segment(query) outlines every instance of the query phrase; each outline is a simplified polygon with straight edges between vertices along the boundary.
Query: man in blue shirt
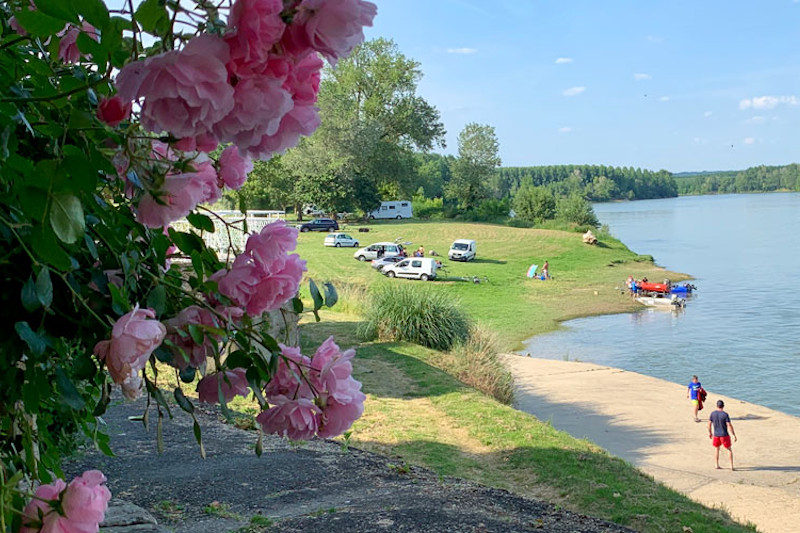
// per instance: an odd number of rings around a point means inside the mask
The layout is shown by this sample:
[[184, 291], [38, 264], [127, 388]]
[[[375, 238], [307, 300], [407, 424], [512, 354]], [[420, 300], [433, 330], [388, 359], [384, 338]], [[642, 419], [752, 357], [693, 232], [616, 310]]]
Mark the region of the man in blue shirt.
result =
[[702, 422], [698, 417], [699, 406], [699, 402], [698, 393], [701, 388], [701, 384], [698, 379], [697, 375], [693, 375], [692, 382], [689, 383], [687, 393], [687, 398], [692, 400], [693, 406], [693, 414], [695, 422]]
[[733, 471], [734, 469], [730, 435], [733, 435], [734, 442], [738, 441], [729, 416], [724, 410], [724, 402], [721, 400], [716, 401], [717, 409], [710, 414], [708, 426], [709, 436], [712, 440], [712, 444], [715, 448], [715, 457], [716, 469], [720, 469], [719, 460], [719, 456], [720, 446], [724, 446], [728, 450], [730, 459], [731, 470]]

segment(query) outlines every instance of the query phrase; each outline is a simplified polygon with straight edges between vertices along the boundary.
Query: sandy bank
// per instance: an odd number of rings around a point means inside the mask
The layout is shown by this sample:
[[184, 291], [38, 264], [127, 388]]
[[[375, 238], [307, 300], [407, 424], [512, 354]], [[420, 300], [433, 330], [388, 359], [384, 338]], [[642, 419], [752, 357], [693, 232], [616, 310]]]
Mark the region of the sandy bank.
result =
[[[800, 532], [800, 419], [757, 405], [717, 394], [709, 388], [708, 406], [700, 413], [703, 423], [693, 421], [685, 386], [618, 369], [587, 363], [537, 359], [509, 354], [506, 359], [516, 381], [516, 407], [531, 414], [576, 437], [589, 439], [612, 453], [629, 461], [667, 485], [706, 505], [726, 508], [738, 521], [755, 523], [759, 530], [770, 533]], [[717, 399], [724, 399], [739, 440], [733, 447], [736, 471], [714, 469], [713, 450], [707, 432], [708, 415]], [[728, 465], [727, 452], [722, 451], [720, 464]]]

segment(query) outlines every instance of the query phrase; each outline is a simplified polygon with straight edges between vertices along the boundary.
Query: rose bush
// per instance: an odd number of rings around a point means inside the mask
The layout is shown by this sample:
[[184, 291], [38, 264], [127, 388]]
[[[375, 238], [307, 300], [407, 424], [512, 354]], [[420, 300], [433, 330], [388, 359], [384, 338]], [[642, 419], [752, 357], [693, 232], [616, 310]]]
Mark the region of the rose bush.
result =
[[[0, 5], [0, 254], [4, 290], [0, 293], [0, 446], [0, 531], [96, 531], [110, 497], [101, 473], [91, 470], [68, 485], [58, 479], [60, 458], [73, 432], [82, 432], [102, 450], [111, 453], [99, 418], [107, 408], [114, 383], [131, 399], [148, 393], [160, 420], [168, 410], [159, 373], [169, 364], [178, 378], [174, 399], [193, 418], [194, 407], [182, 389], [196, 380], [200, 402], [224, 402], [252, 392], [262, 410], [256, 418], [263, 431], [299, 439], [342, 434], [362, 412], [364, 396], [352, 375], [352, 351], [342, 352], [331, 338], [310, 358], [268, 336], [266, 312], [283, 307], [305, 311], [297, 296], [306, 263], [295, 253], [297, 230], [277, 222], [248, 237], [245, 249], [211, 250], [201, 237], [220, 228], [211, 206], [225, 190], [241, 188], [255, 158], [268, 158], [294, 145], [321, 123], [316, 107], [322, 64], [319, 53], [333, 64], [360, 42], [377, 9], [364, 0], [238, 0], [221, 3], [144, 0], [111, 9], [100, 0], [11, 0]], [[328, 285], [322, 293], [311, 280], [312, 312], [336, 301], [335, 291]], [[24, 480], [38, 489], [29, 502], [19, 484]], [[171, 225], [185, 216], [192, 229], [179, 231]]]

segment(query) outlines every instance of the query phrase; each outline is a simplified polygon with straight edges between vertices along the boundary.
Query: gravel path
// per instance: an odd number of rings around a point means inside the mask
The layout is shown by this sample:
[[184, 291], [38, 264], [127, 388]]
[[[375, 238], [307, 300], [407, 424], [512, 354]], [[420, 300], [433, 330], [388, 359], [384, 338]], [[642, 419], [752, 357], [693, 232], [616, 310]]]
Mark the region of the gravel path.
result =
[[295, 448], [280, 438], [265, 438], [262, 458], [254, 455], [255, 433], [220, 423], [217, 411], [205, 408], [198, 413], [208, 458], [202, 459], [192, 433], [190, 418], [178, 410], [172, 420], [164, 419], [164, 454], [157, 454], [154, 428], [155, 412], [151, 413], [151, 432], [146, 432], [141, 424], [128, 419], [143, 412], [143, 401], [114, 405], [105, 416], [116, 457], [106, 457], [94, 451], [73, 459], [64, 467], [70, 477], [90, 468], [99, 468], [107, 475], [112, 495], [140, 506], [155, 514], [161, 524], [178, 533], [262, 532], [355, 532], [380, 531], [423, 532], [507, 532], [530, 531], [614, 533], [631, 531], [626, 528], [582, 515], [566, 512], [549, 503], [527, 499], [459, 479], [442, 478], [428, 470], [402, 465], [386, 457], [354, 449], [345, 450], [331, 441], [314, 441]]

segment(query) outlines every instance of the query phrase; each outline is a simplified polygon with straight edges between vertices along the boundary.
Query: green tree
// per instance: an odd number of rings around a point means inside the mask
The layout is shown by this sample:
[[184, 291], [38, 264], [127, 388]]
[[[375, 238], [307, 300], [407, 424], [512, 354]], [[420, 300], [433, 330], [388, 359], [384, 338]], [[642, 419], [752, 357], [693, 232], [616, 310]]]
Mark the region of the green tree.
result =
[[515, 213], [520, 219], [532, 222], [540, 222], [543, 220], [554, 218], [556, 213], [556, 199], [550, 190], [546, 187], [538, 187], [525, 183], [517, 192], [514, 198], [513, 207]]
[[480, 201], [488, 197], [488, 183], [502, 162], [498, 154], [499, 144], [493, 126], [470, 123], [459, 133], [458, 144], [458, 151], [459, 155], [452, 169], [452, 177], [445, 190], [446, 196], [458, 203], [459, 208], [470, 210], [477, 206]]
[[557, 203], [556, 216], [564, 221], [573, 223], [582, 226], [588, 226], [599, 227], [599, 221], [589, 201], [579, 194], [574, 194], [560, 199]]

